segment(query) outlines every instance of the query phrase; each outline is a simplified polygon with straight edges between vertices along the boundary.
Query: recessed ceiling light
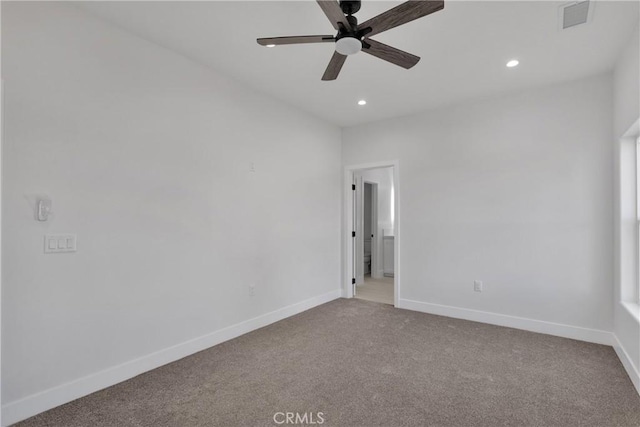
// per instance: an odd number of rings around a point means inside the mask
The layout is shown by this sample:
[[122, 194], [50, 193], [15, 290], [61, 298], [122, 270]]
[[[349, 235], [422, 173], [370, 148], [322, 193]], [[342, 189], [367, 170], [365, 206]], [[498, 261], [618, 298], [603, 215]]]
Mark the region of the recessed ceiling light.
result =
[[358, 103], [358, 105], [362, 106], [367, 104], [367, 101], [365, 100], [359, 100]]
[[519, 61], [515, 59], [514, 59], [507, 62], [506, 66], [510, 68], [516, 67], [519, 63]]
[[266, 47], [271, 48], [277, 46], [274, 44], [267, 44]]

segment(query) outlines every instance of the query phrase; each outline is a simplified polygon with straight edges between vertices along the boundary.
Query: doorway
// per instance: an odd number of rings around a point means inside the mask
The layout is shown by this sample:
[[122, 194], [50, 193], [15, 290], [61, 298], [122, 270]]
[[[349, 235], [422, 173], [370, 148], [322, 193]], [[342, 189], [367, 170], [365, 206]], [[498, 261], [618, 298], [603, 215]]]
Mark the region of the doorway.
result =
[[[383, 192], [389, 192], [389, 187], [392, 187], [392, 171], [372, 169], [363, 173], [362, 212], [362, 221], [363, 227], [362, 238], [363, 242], [362, 269], [358, 270], [358, 277], [356, 281], [356, 289], [355, 298], [386, 304], [393, 304], [394, 298], [393, 285], [393, 249], [388, 249], [379, 255], [379, 230], [385, 230], [384, 224], [378, 221], [379, 209], [390, 211], [391, 207], [390, 199], [386, 193], [379, 202], [378, 195], [378, 187], [383, 184]], [[384, 266], [385, 257], [389, 267], [385, 277]], [[383, 248], [385, 237], [383, 236]], [[382, 218], [386, 213], [390, 212], [383, 213]]]
[[350, 191], [345, 197], [345, 215], [347, 228], [346, 239], [346, 289], [345, 296], [357, 298], [397, 306], [399, 291], [399, 277], [397, 269], [399, 256], [398, 249], [399, 236], [398, 211], [398, 168], [397, 161], [377, 164], [354, 166], [345, 168], [345, 177]]

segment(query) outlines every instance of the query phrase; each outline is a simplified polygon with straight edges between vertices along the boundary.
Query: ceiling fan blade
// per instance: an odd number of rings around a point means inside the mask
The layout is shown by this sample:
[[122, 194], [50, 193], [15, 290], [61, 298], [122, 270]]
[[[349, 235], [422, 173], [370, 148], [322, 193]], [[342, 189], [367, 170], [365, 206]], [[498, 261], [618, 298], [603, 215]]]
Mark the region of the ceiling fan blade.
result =
[[358, 30], [360, 31], [370, 27], [371, 31], [364, 34], [367, 37], [374, 35], [412, 21], [443, 9], [444, 7], [444, 1], [440, 0], [436, 1], [430, 0], [409, 0], [373, 18], [366, 21], [358, 26]]
[[346, 55], [342, 55], [335, 51], [324, 74], [322, 77], [323, 81], [335, 80], [337, 77], [347, 57]]
[[284, 37], [262, 38], [257, 39], [257, 43], [263, 46], [274, 45], [300, 44], [313, 43], [334, 42], [335, 40], [334, 36], [330, 35], [312, 35], [308, 36], [296, 36]]
[[339, 22], [343, 25], [346, 30], [351, 31], [352, 29], [351, 25], [344, 14], [337, 0], [317, 0], [317, 2], [333, 26], [336, 30], [340, 30]]
[[364, 39], [362, 51], [389, 62], [404, 68], [408, 69], [419, 63], [420, 57], [411, 54], [390, 46], [384, 44], [371, 39]]

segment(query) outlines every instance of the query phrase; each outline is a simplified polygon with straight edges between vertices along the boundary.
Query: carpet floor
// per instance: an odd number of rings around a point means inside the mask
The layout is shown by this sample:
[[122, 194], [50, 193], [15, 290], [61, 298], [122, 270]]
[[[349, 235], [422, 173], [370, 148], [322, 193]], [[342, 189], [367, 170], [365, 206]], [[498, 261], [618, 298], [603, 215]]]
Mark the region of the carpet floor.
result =
[[286, 412], [299, 413], [299, 420], [329, 426], [640, 426], [640, 398], [611, 347], [518, 330], [397, 309], [387, 305], [355, 299], [339, 299], [185, 358], [24, 421], [19, 426], [151, 426], [156, 427], [225, 426], [273, 426], [286, 420]]

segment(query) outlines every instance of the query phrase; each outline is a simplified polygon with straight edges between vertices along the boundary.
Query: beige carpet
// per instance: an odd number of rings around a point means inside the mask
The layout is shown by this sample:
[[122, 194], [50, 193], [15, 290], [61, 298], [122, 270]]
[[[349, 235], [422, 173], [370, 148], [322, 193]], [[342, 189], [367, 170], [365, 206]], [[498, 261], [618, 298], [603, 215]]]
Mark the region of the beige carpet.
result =
[[356, 298], [362, 299], [370, 301], [393, 305], [394, 303], [394, 277], [384, 277], [379, 279], [368, 276], [364, 276], [364, 284], [357, 285], [356, 290]]
[[321, 412], [326, 426], [640, 426], [640, 399], [611, 347], [460, 320], [397, 309], [390, 306], [356, 299], [341, 299], [329, 303], [194, 355], [30, 419], [21, 426], [147, 426], [151, 427], [228, 426], [274, 426], [273, 415], [278, 412], [314, 413]]

